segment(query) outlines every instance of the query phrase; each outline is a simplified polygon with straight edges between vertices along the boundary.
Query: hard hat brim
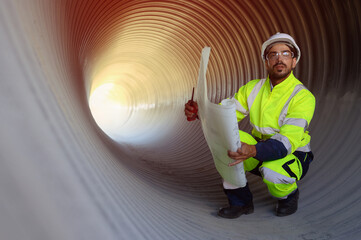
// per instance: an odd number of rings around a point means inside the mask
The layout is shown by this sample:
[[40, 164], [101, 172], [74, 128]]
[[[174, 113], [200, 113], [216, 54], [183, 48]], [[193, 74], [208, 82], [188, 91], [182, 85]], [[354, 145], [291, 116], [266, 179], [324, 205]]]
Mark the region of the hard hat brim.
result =
[[274, 35], [269, 39], [263, 43], [262, 48], [262, 58], [264, 62], [265, 60], [265, 52], [270, 46], [275, 44], [278, 43], [282, 43], [289, 44], [295, 48], [297, 52], [297, 62], [299, 61], [301, 54], [299, 47], [297, 45], [291, 36], [287, 35], [289, 34], [277, 33], [279, 34]]

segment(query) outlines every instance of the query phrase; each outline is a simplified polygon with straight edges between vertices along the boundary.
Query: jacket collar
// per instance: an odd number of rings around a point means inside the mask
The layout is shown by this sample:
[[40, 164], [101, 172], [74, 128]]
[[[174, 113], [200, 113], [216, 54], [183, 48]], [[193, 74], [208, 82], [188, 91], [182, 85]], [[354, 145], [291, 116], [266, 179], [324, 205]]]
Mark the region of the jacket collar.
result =
[[270, 91], [273, 91], [273, 89], [282, 89], [286, 87], [291, 83], [294, 78], [295, 80], [295, 77], [293, 73], [293, 71], [291, 71], [290, 75], [284, 80], [280, 83], [275, 86], [273, 86], [271, 80], [269, 78], [269, 74], [267, 77], [267, 81], [270, 83], [268, 83], [270, 87]]

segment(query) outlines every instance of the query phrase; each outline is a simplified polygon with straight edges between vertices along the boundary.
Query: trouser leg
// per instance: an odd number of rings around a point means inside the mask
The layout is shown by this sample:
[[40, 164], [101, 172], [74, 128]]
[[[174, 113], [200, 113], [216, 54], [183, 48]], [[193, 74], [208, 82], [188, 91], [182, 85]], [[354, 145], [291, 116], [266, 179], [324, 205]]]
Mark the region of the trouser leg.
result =
[[297, 188], [297, 182], [304, 177], [309, 167], [309, 165], [313, 159], [313, 155], [312, 152], [306, 153], [299, 152], [295, 152], [294, 154], [289, 155], [284, 158], [272, 161], [267, 162], [263, 162], [259, 169], [262, 175], [263, 179], [272, 195], [280, 199], [285, 199], [290, 195], [296, 192]]
[[236, 218], [242, 215], [243, 214], [249, 214], [253, 213], [254, 209], [253, 202], [253, 198], [252, 193], [251, 193], [247, 182], [245, 187], [238, 188], [234, 189], [224, 189], [224, 191], [227, 196], [229, 204], [229, 206], [219, 209], [218, 214], [218, 216], [225, 218]]
[[[280, 199], [285, 199], [289, 195], [294, 192], [297, 188], [297, 181], [301, 179], [302, 173], [302, 168], [301, 164], [299, 160], [295, 155], [291, 154], [284, 158], [272, 161], [265, 162], [261, 162], [254, 158], [250, 158], [243, 162], [245, 171], [253, 173], [262, 177], [263, 181], [267, 186], [270, 193], [273, 196]], [[242, 131], [239, 131], [241, 141], [253, 145], [257, 143], [257, 142], [251, 135]]]
[[234, 189], [224, 189], [225, 194], [227, 195], [228, 201], [230, 206], [244, 206], [250, 204], [252, 201], [253, 203], [253, 196], [249, 188], [248, 183], [247, 183], [245, 187]]
[[293, 193], [297, 188], [297, 181], [301, 178], [302, 174], [302, 168], [300, 162], [298, 158], [291, 154], [282, 159], [267, 162], [263, 162], [260, 168], [259, 168], [262, 175], [263, 181], [266, 184], [271, 195], [279, 199], [285, 199], [289, 195]]
[[[264, 183], [266, 184], [271, 195], [279, 199], [277, 204], [276, 211], [276, 216], [287, 216], [292, 214], [296, 212], [298, 207], [298, 203], [299, 191], [297, 187], [297, 181], [301, 179], [302, 175], [302, 167], [300, 161], [295, 155], [290, 155], [285, 158], [268, 162], [259, 162], [256, 168], [258, 168], [261, 175]], [[246, 160], [246, 161], [250, 160], [250, 164], [247, 166], [254, 166], [256, 162], [251, 159]], [[254, 169], [251, 169], [251, 173], [255, 171]]]
[[[299, 193], [297, 186], [297, 181], [301, 179], [307, 171], [310, 162], [314, 158], [311, 152], [309, 157], [302, 155], [302, 159], [295, 153], [287, 156], [284, 158], [267, 162], [261, 162], [254, 158], [250, 158], [243, 162], [244, 170], [261, 176], [271, 195], [279, 199], [276, 210], [277, 216], [287, 216], [297, 211], [297, 205]], [[253, 198], [247, 183], [247, 186], [243, 188], [224, 189], [227, 196], [230, 206], [225, 208], [221, 208], [218, 213], [219, 216], [229, 218], [234, 218], [244, 214], [248, 214], [253, 212]], [[257, 142], [252, 136], [244, 132], [240, 131], [240, 135], [241, 141], [254, 146]]]

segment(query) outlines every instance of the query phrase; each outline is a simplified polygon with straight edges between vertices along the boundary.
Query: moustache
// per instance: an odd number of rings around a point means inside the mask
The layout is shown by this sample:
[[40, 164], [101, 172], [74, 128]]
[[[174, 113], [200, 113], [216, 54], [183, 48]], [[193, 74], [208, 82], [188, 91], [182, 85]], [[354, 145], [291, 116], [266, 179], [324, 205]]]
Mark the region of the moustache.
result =
[[286, 65], [282, 63], [278, 63], [274, 65], [273, 68], [279, 66], [280, 65], [284, 65], [282, 66], [286, 67]]

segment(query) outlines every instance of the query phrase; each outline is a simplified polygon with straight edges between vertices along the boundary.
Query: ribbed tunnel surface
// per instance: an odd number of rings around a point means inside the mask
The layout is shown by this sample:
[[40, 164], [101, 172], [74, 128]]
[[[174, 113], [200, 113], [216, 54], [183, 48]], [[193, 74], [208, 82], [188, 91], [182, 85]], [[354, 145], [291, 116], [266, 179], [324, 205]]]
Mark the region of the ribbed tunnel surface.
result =
[[[0, 72], [1, 76], [0, 101], [1, 122], [0, 169], [0, 239], [304, 239], [360, 239], [361, 227], [361, 157], [360, 138], [361, 130], [361, 25], [361, 4], [359, 0], [325, 1], [191, 1], [148, 1], [142, 0], [12, 1], [2, 0], [0, 7]], [[294, 74], [316, 95], [317, 107], [310, 128], [315, 159], [306, 178], [300, 182], [300, 199], [298, 213], [285, 218], [274, 217], [275, 199], [271, 198], [262, 182], [253, 176], [247, 176], [255, 198], [255, 213], [235, 220], [227, 220], [216, 217], [216, 209], [227, 203], [199, 122], [187, 122], [183, 112], [184, 103], [190, 98], [192, 87], [196, 84], [201, 49], [206, 45], [212, 48], [207, 77], [211, 101], [216, 102], [231, 95], [242, 85], [252, 79], [266, 76], [259, 51], [263, 41], [276, 32], [287, 32], [295, 38], [303, 53]], [[96, 122], [103, 124], [103, 129], [110, 137], [103, 132]], [[244, 123], [241, 128], [250, 129]]]

